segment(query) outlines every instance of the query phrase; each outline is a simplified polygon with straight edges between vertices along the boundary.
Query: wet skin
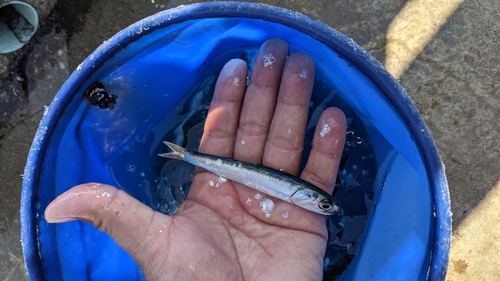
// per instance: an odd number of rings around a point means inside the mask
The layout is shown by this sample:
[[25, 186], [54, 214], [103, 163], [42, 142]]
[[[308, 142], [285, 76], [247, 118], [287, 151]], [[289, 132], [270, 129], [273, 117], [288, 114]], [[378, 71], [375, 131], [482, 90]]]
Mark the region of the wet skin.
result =
[[[89, 183], [74, 187], [54, 200], [45, 211], [45, 218], [52, 223], [81, 220], [90, 222], [100, 230], [106, 232], [138, 262], [148, 280], [322, 280], [323, 261], [327, 240], [325, 217], [273, 198], [275, 205], [269, 218], [262, 210], [256, 197], [257, 192], [243, 185], [229, 181], [219, 183], [219, 188], [209, 184], [218, 181], [218, 176], [197, 168], [188, 196], [173, 217], [156, 212], [122, 191], [108, 185]], [[263, 44], [257, 56], [249, 85], [245, 85], [247, 70], [246, 62], [238, 59], [231, 60], [224, 67], [218, 79], [199, 148], [200, 152], [259, 164], [298, 175], [304, 140], [310, 98], [314, 80], [314, 61], [306, 53], [295, 53], [287, 58], [287, 44], [281, 39], [272, 39]], [[336, 108], [328, 108], [321, 114], [313, 141], [313, 147], [305, 168], [299, 177], [330, 193], [333, 189], [346, 133], [346, 123], [344, 113]]]

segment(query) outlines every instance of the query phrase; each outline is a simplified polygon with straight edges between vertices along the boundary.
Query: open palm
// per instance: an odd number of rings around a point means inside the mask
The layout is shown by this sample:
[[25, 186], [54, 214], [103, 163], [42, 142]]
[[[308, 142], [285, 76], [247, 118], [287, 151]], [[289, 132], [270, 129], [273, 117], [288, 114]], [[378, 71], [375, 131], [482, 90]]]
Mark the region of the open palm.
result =
[[[201, 169], [197, 169], [189, 194], [174, 216], [167, 216], [156, 212], [114, 187], [94, 183], [77, 186], [60, 196], [47, 207], [44, 217], [50, 222], [61, 222], [77, 219], [89, 221], [101, 230], [106, 232], [136, 259], [148, 280], [321, 280], [323, 255], [326, 247], [327, 233], [324, 216], [316, 214], [258, 192], [238, 183], [228, 181]], [[260, 164], [297, 175], [302, 152], [310, 98], [314, 79], [314, 62], [306, 53], [296, 53], [287, 58], [287, 45], [283, 40], [273, 39], [264, 43], [256, 58], [249, 86], [246, 85], [247, 64], [240, 60], [232, 60], [226, 64], [219, 77], [208, 115], [199, 151], [205, 153]], [[331, 193], [333, 189], [345, 135], [345, 117], [339, 109], [329, 108], [321, 116], [313, 139], [313, 148], [301, 178]], [[108, 196], [94, 196], [101, 193]]]

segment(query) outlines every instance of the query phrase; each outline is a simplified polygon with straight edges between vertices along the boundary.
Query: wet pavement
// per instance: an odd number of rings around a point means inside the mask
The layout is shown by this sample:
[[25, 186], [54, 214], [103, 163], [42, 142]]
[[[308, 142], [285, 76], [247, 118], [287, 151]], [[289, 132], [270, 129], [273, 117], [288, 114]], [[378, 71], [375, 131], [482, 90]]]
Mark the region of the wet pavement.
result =
[[[500, 248], [500, 142], [500, 50], [499, 34], [500, 2], [485, 0], [446, 0], [438, 1], [424, 0], [328, 1], [290, 1], [270, 0], [262, 2], [300, 12], [320, 21], [348, 36], [378, 59], [400, 82], [416, 105], [432, 133], [444, 162], [449, 183], [452, 206], [454, 232], [447, 280], [495, 280], [500, 273], [498, 252]], [[44, 110], [65, 80], [83, 59], [104, 41], [123, 28], [145, 17], [161, 10], [193, 2], [189, 1], [132, 0], [112, 1], [99, 0], [87, 1], [67, 0], [59, 2], [54, 10], [41, 25], [36, 35], [7, 77], [0, 80], [0, 280], [26, 280], [19, 234], [19, 204], [23, 170], [31, 142]]]

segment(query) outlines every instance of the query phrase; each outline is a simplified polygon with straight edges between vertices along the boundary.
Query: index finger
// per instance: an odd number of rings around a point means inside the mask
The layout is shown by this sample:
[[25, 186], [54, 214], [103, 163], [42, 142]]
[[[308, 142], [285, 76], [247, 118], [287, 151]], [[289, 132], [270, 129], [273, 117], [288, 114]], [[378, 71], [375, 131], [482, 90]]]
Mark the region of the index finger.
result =
[[240, 110], [246, 85], [245, 84], [247, 72], [247, 63], [239, 59], [233, 59], [224, 66], [217, 81], [210, 107], [205, 124], [204, 130], [199, 149], [200, 152], [225, 157], [232, 157], [237, 127], [239, 120]]

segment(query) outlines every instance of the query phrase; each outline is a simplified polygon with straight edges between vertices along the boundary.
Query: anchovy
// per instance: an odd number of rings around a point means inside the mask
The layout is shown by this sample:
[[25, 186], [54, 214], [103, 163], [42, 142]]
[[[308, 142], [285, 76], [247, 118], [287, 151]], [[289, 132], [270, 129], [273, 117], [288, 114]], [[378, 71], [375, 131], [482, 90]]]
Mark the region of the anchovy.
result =
[[172, 143], [164, 142], [173, 152], [158, 154], [162, 157], [181, 160], [202, 168], [219, 176], [245, 185], [258, 191], [293, 204], [304, 209], [324, 215], [331, 215], [341, 210], [340, 206], [332, 196], [323, 190], [295, 176], [270, 168], [255, 164], [247, 163], [228, 158], [220, 157], [188, 150]]

